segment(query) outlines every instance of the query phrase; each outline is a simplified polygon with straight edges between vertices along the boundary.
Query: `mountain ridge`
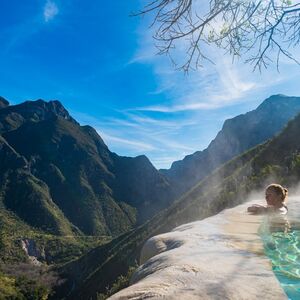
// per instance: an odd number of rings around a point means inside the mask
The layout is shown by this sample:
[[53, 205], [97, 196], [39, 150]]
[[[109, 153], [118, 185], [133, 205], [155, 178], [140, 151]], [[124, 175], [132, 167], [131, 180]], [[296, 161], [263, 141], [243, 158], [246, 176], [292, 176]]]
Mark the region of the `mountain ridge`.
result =
[[[124, 157], [110, 151], [98, 133], [91, 126], [82, 126], [72, 118], [59, 102], [38, 100], [15, 106], [11, 105], [0, 109], [0, 216], [4, 222], [0, 221], [0, 229], [7, 232], [13, 222], [17, 223], [13, 236], [9, 241], [12, 248], [7, 248], [8, 240], [0, 237], [0, 260], [14, 251], [19, 251], [16, 259], [24, 258], [19, 245], [20, 239], [32, 239], [46, 254], [45, 261], [52, 263], [54, 261], [65, 262], [71, 258], [76, 258], [90, 247], [86, 240], [90, 235], [95, 239], [103, 237], [101, 244], [107, 244], [92, 249], [88, 254], [63, 266], [59, 270], [68, 279], [61, 292], [64, 297], [68, 294], [69, 299], [84, 299], [95, 296], [96, 292], [104, 292], [119, 275], [125, 275], [130, 265], [134, 264], [145, 239], [183, 223], [212, 215], [227, 207], [240, 203], [248, 192], [262, 186], [271, 175], [283, 184], [295, 182], [300, 176], [299, 139], [300, 117], [294, 118], [278, 136], [250, 149], [211, 170], [207, 169], [205, 175], [194, 186], [174, 202], [178, 192], [174, 187], [174, 182], [157, 170], [145, 155], [134, 157]], [[234, 118], [224, 123], [224, 131], [230, 129], [238, 118]], [[267, 115], [270, 126], [274, 127], [272, 120], [277, 114]], [[53, 245], [66, 248], [62, 251], [54, 250]], [[69, 287], [74, 284], [76, 288], [70, 292]], [[237, 133], [241, 133], [239, 126], [234, 124], [238, 130]], [[114, 238], [109, 244], [106, 238]], [[270, 145], [274, 150], [277, 154], [272, 153]], [[64, 241], [68, 237], [72, 240]], [[248, 136], [242, 134], [241, 138]]]
[[218, 167], [230, 159], [259, 144], [271, 138], [281, 130], [290, 119], [296, 116], [297, 112], [300, 112], [300, 97], [288, 96], [279, 94], [271, 96], [265, 100], [255, 109], [249, 112], [242, 114], [230, 119], [225, 120], [222, 128], [211, 142], [207, 148], [202, 151], [197, 151], [193, 154], [188, 155], [182, 160], [174, 162], [169, 170], [161, 169], [160, 172], [169, 178], [178, 189], [177, 195], [181, 195], [190, 188], [198, 181]]
[[[116, 236], [151, 217], [159, 209], [167, 206], [172, 194], [171, 188], [167, 181], [154, 167], [146, 156], [139, 156], [135, 158], [123, 157], [111, 152], [96, 131], [91, 126], [80, 126], [58, 100], [47, 102], [40, 99], [36, 101], [27, 101], [23, 103], [2, 108], [0, 112], [0, 133], [4, 142], [24, 160], [23, 172], [38, 179], [43, 185], [33, 188], [34, 193], [39, 194], [39, 189], [44, 190], [45, 197], [50, 199], [64, 215], [65, 224], [70, 223], [77, 228], [77, 232], [91, 235], [100, 234]], [[8, 201], [4, 194], [4, 204], [24, 219], [26, 214], [15, 207], [12, 200]], [[32, 217], [26, 217], [27, 221], [36, 227]], [[35, 180], [28, 182], [34, 185]], [[40, 208], [45, 206], [40, 203]]]

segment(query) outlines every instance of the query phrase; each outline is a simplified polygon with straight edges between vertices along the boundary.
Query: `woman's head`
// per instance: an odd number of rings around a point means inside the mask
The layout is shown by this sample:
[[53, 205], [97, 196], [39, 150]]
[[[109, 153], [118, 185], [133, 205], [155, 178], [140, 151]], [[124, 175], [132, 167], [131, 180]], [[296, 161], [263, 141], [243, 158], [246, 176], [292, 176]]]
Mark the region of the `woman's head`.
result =
[[278, 184], [270, 184], [266, 189], [266, 200], [268, 205], [271, 205], [277, 207], [281, 207], [286, 200], [288, 194], [288, 190], [280, 185]]

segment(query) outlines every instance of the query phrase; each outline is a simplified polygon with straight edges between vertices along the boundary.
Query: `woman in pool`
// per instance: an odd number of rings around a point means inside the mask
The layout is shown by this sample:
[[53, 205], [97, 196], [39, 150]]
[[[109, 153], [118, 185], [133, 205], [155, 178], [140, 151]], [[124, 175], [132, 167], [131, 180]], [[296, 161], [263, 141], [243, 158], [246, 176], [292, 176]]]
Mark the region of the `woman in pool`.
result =
[[252, 213], [254, 214], [273, 213], [277, 213], [283, 215], [287, 213], [288, 209], [286, 205], [287, 196], [288, 194], [288, 190], [280, 185], [278, 184], [270, 184], [266, 189], [265, 196], [267, 204], [267, 206], [264, 206], [255, 204], [249, 207], [248, 207], [247, 211]]

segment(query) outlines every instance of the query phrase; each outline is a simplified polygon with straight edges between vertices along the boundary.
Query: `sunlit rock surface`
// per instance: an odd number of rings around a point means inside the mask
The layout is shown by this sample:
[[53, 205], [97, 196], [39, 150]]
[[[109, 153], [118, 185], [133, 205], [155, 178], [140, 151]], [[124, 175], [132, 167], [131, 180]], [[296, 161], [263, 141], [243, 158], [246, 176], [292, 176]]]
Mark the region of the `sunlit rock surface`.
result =
[[247, 215], [246, 208], [253, 202], [257, 203], [261, 201], [252, 201], [225, 211], [216, 216], [211, 217], [204, 220], [186, 224], [176, 228], [171, 232], [154, 237], [148, 240], [144, 246], [141, 255], [141, 265], [133, 276], [131, 286], [114, 295], [109, 299], [146, 299], [150, 298], [183, 299], [286, 299], [286, 296], [272, 271], [270, 261], [264, 256], [262, 242], [257, 232], [260, 225], [262, 216]]

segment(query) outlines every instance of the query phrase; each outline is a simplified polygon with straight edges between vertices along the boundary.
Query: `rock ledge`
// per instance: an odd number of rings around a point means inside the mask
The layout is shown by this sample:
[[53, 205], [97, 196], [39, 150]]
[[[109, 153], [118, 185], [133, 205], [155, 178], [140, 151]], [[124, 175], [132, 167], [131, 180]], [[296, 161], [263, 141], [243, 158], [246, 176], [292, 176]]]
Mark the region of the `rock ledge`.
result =
[[264, 256], [262, 242], [257, 232], [261, 222], [262, 216], [247, 215], [246, 208], [252, 203], [248, 203], [226, 210], [219, 214], [201, 221], [186, 224], [176, 228], [171, 232], [153, 237], [147, 241], [142, 250], [141, 259], [142, 264], [134, 274], [132, 279], [131, 286], [110, 297], [111, 300], [122, 299], [181, 299], [223, 299], [237, 300], [244, 299], [283, 299], [287, 298], [272, 270], [269, 259]]

